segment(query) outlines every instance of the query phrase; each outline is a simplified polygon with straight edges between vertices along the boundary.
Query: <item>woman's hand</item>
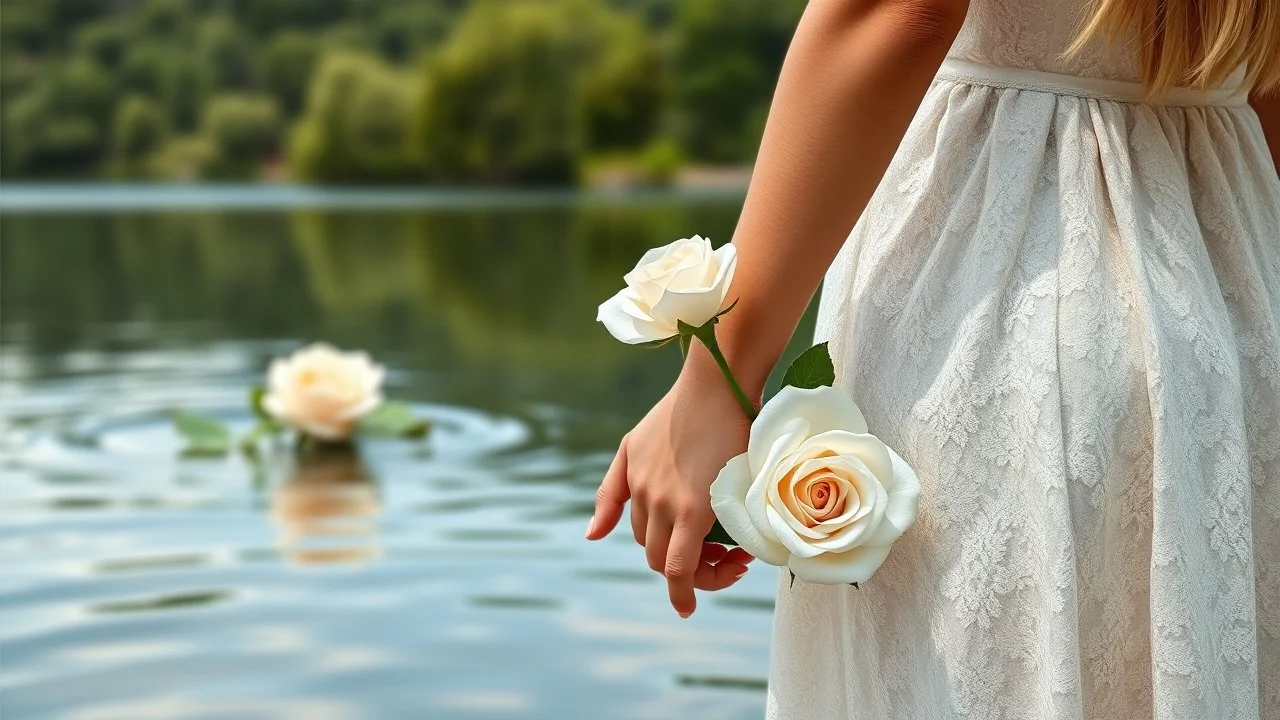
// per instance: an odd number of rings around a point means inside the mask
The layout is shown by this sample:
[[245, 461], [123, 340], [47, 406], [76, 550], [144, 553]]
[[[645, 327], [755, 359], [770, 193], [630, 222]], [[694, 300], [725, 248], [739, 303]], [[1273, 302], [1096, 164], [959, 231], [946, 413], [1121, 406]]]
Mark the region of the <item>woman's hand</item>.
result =
[[671, 604], [683, 618], [692, 614], [696, 605], [694, 589], [719, 590], [733, 585], [745, 572], [752, 557], [740, 548], [729, 549], [703, 540], [716, 519], [710, 505], [709, 488], [728, 459], [746, 451], [749, 421], [706, 351], [693, 354], [676, 384], [624, 438], [597, 494], [595, 513], [585, 535], [590, 541], [605, 538], [617, 525], [629, 498], [632, 502], [631, 516], [634, 538], [645, 548], [649, 567], [667, 577]]

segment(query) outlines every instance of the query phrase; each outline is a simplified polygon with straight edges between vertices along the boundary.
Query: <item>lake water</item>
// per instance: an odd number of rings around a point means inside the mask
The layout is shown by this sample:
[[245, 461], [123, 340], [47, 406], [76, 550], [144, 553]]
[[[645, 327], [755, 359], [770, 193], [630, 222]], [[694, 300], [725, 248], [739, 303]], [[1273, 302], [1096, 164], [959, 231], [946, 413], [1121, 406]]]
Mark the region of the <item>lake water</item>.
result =
[[[727, 241], [739, 210], [740, 197], [519, 195], [321, 194], [255, 190], [180, 191], [7, 188], [0, 219], [0, 697], [4, 720], [198, 718], [757, 718], [762, 716], [775, 570], [758, 566], [728, 592], [701, 596], [698, 614], [683, 621], [668, 607], [664, 582], [648, 569], [628, 530], [595, 545], [581, 540], [596, 486], [620, 437], [666, 389], [679, 365], [678, 350], [622, 347], [594, 323], [594, 311], [644, 248], [696, 233]], [[388, 394], [411, 402], [436, 425], [426, 442], [366, 441], [358, 453], [295, 457], [283, 449], [263, 460], [184, 458], [167, 416], [175, 407], [203, 411], [247, 429], [246, 393], [272, 358], [314, 339], [369, 351], [389, 368]], [[811, 333], [809, 319], [797, 334], [797, 350]]]

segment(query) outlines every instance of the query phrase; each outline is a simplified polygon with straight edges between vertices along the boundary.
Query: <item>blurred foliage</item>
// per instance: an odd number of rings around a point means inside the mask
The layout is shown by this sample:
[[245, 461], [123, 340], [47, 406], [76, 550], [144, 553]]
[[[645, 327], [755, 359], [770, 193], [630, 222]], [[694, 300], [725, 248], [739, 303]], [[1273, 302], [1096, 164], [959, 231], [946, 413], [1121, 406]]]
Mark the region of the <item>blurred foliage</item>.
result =
[[688, 152], [696, 158], [713, 161], [731, 161], [754, 157], [780, 65], [806, 1], [802, 0], [685, 0], [680, 3], [675, 25], [673, 71], [680, 136]]
[[655, 237], [677, 237], [694, 227], [720, 241], [729, 240], [739, 207], [735, 200], [698, 203], [671, 200], [648, 203], [581, 203], [533, 207], [473, 206], [420, 211], [172, 212], [46, 214], [9, 212], [0, 217], [0, 266], [23, 270], [5, 275], [0, 292], [5, 321], [0, 327], [0, 343], [16, 343], [49, 362], [69, 350], [138, 347], [138, 343], [222, 342], [231, 339], [325, 338], [344, 347], [362, 347], [389, 363], [417, 367], [428, 379], [464, 367], [467, 384], [450, 382], [431, 389], [432, 401], [445, 402], [517, 394], [568, 399], [578, 406], [641, 409], [666, 387], [679, 363], [679, 352], [650, 352], [616, 343], [594, 320], [593, 307], [618, 289], [621, 276]]
[[392, 182], [421, 178], [420, 166], [408, 151], [409, 124], [416, 87], [409, 79], [374, 56], [351, 53], [328, 55], [318, 71], [310, 89], [307, 109], [292, 131], [289, 148], [289, 159], [294, 175], [300, 179], [315, 182]]
[[256, 160], [273, 155], [279, 148], [282, 125], [279, 108], [274, 98], [264, 95], [238, 94], [225, 94], [214, 97], [207, 106], [202, 126], [203, 134], [213, 142], [219, 163], [217, 174], [223, 177], [252, 176]]
[[309, 34], [294, 30], [285, 30], [274, 36], [264, 51], [262, 62], [263, 83], [266, 90], [277, 99], [287, 118], [295, 118], [301, 111], [305, 103], [308, 84], [319, 55], [319, 47]]
[[117, 174], [131, 177], [146, 174], [146, 169], [142, 163], [163, 145], [168, 131], [168, 120], [162, 107], [155, 101], [140, 95], [132, 95], [123, 99], [117, 106], [113, 129], [113, 154], [116, 161]]
[[0, 22], [0, 176], [7, 178], [82, 178], [126, 174], [164, 178], [253, 177], [277, 171], [283, 150], [295, 177], [311, 182], [565, 184], [579, 180], [588, 157], [627, 157], [642, 178], [673, 177], [681, 162], [742, 163], [752, 160], [777, 72], [804, 0], [111, 0], [5, 0]]

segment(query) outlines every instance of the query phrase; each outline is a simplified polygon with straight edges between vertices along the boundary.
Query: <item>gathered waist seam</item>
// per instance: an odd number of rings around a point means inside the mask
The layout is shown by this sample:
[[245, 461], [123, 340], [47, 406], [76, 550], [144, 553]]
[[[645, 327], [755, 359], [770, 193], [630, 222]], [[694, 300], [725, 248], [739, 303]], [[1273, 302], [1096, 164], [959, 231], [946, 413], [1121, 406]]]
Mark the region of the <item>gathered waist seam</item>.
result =
[[946, 58], [935, 77], [935, 82], [943, 82], [1025, 90], [1052, 94], [1121, 102], [1181, 106], [1237, 106], [1247, 104], [1248, 90], [1240, 87], [1228, 87], [1205, 91], [1188, 88], [1175, 88], [1153, 100], [1146, 100], [1144, 85], [1136, 82], [1081, 77], [1020, 68], [1002, 67], [953, 58]]

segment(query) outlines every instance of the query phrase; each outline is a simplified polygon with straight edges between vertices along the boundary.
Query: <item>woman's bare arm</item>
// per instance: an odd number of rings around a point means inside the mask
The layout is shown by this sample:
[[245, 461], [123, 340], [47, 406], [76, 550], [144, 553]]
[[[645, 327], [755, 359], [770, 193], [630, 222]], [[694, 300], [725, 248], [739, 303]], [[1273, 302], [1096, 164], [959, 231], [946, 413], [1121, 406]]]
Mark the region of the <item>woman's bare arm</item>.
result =
[[[738, 269], [729, 295], [740, 302], [725, 318], [718, 336], [736, 374], [756, 399], [824, 274], [881, 179], [939, 65], [963, 23], [968, 0], [811, 0], [797, 29], [782, 70], [734, 243], [738, 249]], [[745, 449], [746, 423], [709, 355], [696, 343], [674, 387], [625, 438], [601, 486], [587, 537], [598, 540], [613, 530], [631, 498], [633, 534], [645, 548], [650, 567], [668, 577], [671, 604], [682, 614], [694, 612], [694, 588], [717, 589], [732, 583], [745, 565], [708, 568], [701, 541], [713, 523], [708, 488], [727, 459]]]
[[1280, 170], [1280, 89], [1273, 91], [1266, 95], [1255, 95], [1250, 98], [1250, 103], [1260, 118], [1263, 129], [1275, 166]]
[[[963, 23], [969, 0], [816, 0], [809, 3], [783, 67], [734, 242], [738, 246], [739, 263], [731, 296], [741, 300], [721, 326], [720, 343], [744, 383], [759, 393], [828, 267], [880, 181], [941, 62]], [[701, 352], [691, 362], [690, 371], [700, 371], [710, 360]]]

